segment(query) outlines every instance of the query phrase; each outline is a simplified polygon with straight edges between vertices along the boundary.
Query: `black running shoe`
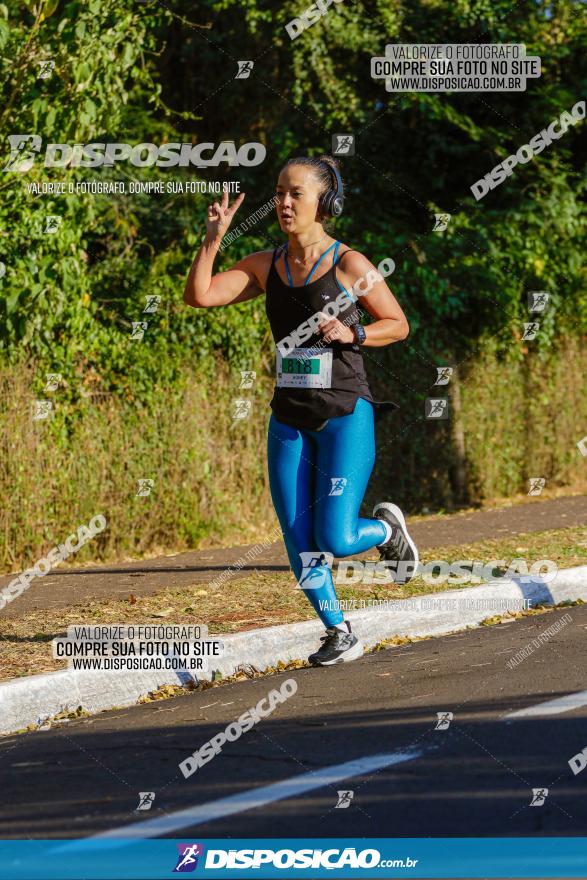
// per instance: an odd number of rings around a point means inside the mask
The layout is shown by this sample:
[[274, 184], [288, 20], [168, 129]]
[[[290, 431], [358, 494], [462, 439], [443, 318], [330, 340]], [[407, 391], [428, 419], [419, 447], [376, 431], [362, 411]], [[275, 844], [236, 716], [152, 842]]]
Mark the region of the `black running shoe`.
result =
[[405, 519], [399, 507], [392, 503], [381, 503], [376, 505], [373, 511], [373, 517], [381, 519], [388, 523], [392, 531], [390, 538], [378, 547], [381, 560], [398, 562], [395, 568], [394, 584], [406, 584], [417, 573], [419, 562], [418, 550], [407, 530]]
[[326, 627], [326, 635], [321, 638], [323, 644], [317, 652], [309, 656], [309, 662], [314, 666], [334, 665], [338, 663], [351, 661], [363, 655], [363, 645], [351, 631], [349, 626], [348, 634], [336, 627]]

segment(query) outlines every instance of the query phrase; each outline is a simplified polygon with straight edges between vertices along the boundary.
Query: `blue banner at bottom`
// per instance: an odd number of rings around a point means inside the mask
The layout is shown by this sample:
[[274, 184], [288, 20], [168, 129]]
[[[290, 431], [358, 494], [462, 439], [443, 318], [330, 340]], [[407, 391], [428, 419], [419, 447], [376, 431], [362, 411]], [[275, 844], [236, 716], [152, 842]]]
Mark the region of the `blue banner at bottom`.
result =
[[76, 840], [22, 840], [0, 841], [0, 877], [4, 880], [141, 880], [158, 880], [186, 875], [194, 877], [245, 878], [338, 878], [468, 878], [587, 878], [587, 837], [561, 838], [485, 838], [229, 839], [163, 839], [151, 840], [91, 838]]

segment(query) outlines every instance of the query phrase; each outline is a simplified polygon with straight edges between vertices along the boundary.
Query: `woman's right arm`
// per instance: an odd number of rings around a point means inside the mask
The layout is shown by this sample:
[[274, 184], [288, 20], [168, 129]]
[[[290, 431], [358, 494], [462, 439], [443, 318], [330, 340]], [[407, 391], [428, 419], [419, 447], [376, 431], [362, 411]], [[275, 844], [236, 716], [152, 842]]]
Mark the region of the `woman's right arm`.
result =
[[260, 253], [251, 254], [241, 260], [227, 271], [213, 274], [213, 264], [221, 242], [229, 226], [236, 211], [244, 199], [244, 193], [238, 196], [231, 208], [228, 203], [228, 194], [224, 192], [221, 204], [215, 202], [208, 210], [208, 218], [205, 239], [195, 258], [189, 273], [184, 292], [184, 303], [197, 308], [202, 308], [227, 305], [245, 301], [260, 295], [263, 291], [260, 281]]

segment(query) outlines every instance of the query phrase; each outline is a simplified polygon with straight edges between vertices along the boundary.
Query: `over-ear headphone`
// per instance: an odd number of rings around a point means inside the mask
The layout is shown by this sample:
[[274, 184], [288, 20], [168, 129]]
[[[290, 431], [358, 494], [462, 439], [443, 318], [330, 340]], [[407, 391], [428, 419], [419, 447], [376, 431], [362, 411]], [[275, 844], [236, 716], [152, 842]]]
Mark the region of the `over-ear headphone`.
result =
[[329, 216], [336, 217], [340, 216], [343, 212], [344, 202], [343, 183], [338, 169], [326, 162], [322, 161], [322, 165], [328, 168], [331, 175], [333, 186], [324, 193], [320, 198], [319, 204], [322, 213]]

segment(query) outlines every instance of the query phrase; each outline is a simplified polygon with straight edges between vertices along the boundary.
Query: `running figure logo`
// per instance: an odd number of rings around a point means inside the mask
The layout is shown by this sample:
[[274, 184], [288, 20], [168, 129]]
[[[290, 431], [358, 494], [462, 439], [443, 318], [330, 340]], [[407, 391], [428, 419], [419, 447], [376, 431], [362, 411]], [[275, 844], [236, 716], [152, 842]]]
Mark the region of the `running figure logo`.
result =
[[332, 137], [332, 151], [333, 155], [337, 156], [341, 155], [346, 156], [350, 156], [355, 155], [355, 139], [353, 134], [334, 134]]
[[447, 366], [442, 367], [437, 367], [437, 378], [433, 385], [447, 385], [452, 375], [453, 371], [453, 367]]
[[44, 61], [38, 62], [40, 66], [40, 71], [38, 77], [40, 79], [47, 79], [51, 77], [53, 73], [55, 66], [55, 60], [46, 60]]
[[437, 712], [437, 722], [435, 730], [444, 730], [448, 729], [453, 718], [453, 712]]
[[330, 478], [332, 485], [328, 496], [342, 495], [344, 489], [347, 483], [347, 478], [341, 477]]
[[347, 791], [339, 791], [337, 792], [339, 800], [335, 808], [347, 808], [350, 806], [352, 798], [354, 797], [354, 791], [351, 790]]
[[426, 418], [431, 419], [448, 419], [448, 398], [442, 398], [438, 399], [432, 398], [427, 398], [425, 402], [426, 407], [425, 412]]
[[548, 788], [532, 788], [532, 799], [529, 806], [542, 806], [545, 802], [545, 800], [548, 795]]
[[139, 801], [138, 805], [134, 811], [141, 811], [150, 810], [155, 798], [155, 792], [139, 792]]
[[530, 291], [528, 294], [528, 307], [531, 312], [542, 312], [546, 308], [550, 295], [548, 292], [542, 291]]
[[532, 322], [530, 323], [524, 323], [524, 332], [522, 336], [522, 340], [532, 340], [536, 337], [540, 324], [537, 322]]
[[44, 392], [51, 392], [57, 390], [62, 381], [62, 374], [58, 374], [48, 373], [46, 376], [46, 384], [44, 388]]
[[235, 79], [245, 79], [249, 78], [249, 77], [254, 65], [254, 62], [249, 60], [238, 60], [238, 70]]
[[155, 483], [154, 479], [148, 478], [140, 479], [139, 478], [138, 483], [139, 487], [135, 497], [139, 496], [144, 497], [149, 496], [152, 488], [154, 488]]
[[143, 313], [155, 313], [158, 309], [161, 302], [161, 295], [147, 295], [145, 298], [146, 302], [146, 306], [143, 310]]
[[534, 477], [529, 479], [530, 488], [527, 494], [530, 496], [540, 495], [546, 483], [546, 479], [541, 477]]
[[130, 338], [138, 340], [142, 340], [145, 332], [148, 326], [148, 322], [132, 322], [132, 330]]
[[43, 234], [55, 234], [58, 230], [62, 219], [60, 215], [47, 215], [45, 219], [45, 225], [43, 229]]
[[451, 219], [451, 214], [445, 213], [435, 213], [435, 224], [432, 231], [435, 232], [441, 232], [445, 231], [448, 227], [449, 223]]
[[192, 843], [190, 844], [182, 843], [177, 845], [179, 852], [178, 861], [173, 871], [178, 873], [187, 872], [193, 872], [197, 866], [199, 857], [203, 855], [203, 845], [198, 843]]
[[53, 413], [53, 402], [49, 400], [35, 400], [33, 403], [33, 420], [43, 420], [52, 417]]
[[11, 152], [8, 160], [3, 169], [5, 171], [25, 172], [30, 170], [33, 165], [36, 155], [39, 154], [42, 144], [42, 140], [40, 136], [36, 135], [9, 135], [8, 140]]
[[233, 421], [235, 420], [247, 418], [250, 413], [251, 409], [252, 401], [245, 399], [235, 399], [234, 402]]
[[326, 571], [330, 569], [333, 561], [333, 554], [324, 552], [312, 551], [303, 551], [299, 553], [303, 568], [298, 584], [298, 588], [303, 590], [318, 589], [322, 587], [325, 581], [326, 575]]

